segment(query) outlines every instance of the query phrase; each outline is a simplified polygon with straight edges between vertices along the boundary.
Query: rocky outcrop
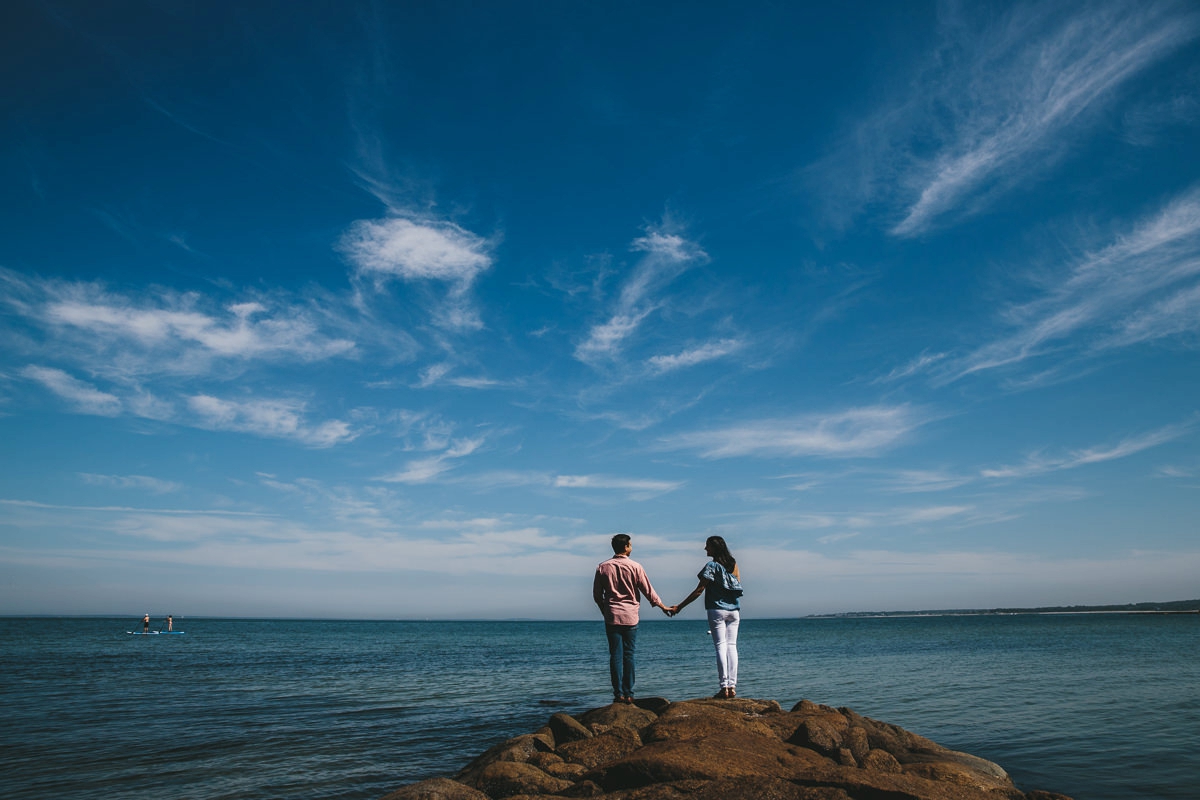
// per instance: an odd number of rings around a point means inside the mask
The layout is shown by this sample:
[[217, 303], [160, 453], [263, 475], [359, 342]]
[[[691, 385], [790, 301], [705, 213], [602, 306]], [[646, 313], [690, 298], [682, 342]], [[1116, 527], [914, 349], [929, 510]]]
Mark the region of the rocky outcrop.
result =
[[1019, 791], [1000, 766], [980, 758], [948, 749], [898, 727], [864, 717], [846, 708], [836, 709], [803, 700], [786, 713], [775, 701], [706, 699], [672, 703], [660, 698], [647, 698], [634, 705], [614, 704], [578, 715], [555, 714], [544, 729], [496, 744], [469, 764], [452, 779], [438, 778], [407, 786], [387, 795], [383, 800], [533, 800], [537, 798], [603, 798], [607, 800], [1071, 800], [1060, 794]]

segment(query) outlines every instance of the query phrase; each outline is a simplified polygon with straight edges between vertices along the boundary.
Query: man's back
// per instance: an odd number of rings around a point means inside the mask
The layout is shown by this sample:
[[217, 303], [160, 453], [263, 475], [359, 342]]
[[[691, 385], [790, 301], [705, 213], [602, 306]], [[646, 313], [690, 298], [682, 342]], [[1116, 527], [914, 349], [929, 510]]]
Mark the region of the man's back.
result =
[[661, 605], [661, 600], [651, 585], [642, 566], [637, 562], [625, 555], [616, 555], [598, 565], [594, 585], [594, 599], [605, 613], [606, 622], [615, 625], [638, 625], [640, 600], [643, 594], [655, 605]]

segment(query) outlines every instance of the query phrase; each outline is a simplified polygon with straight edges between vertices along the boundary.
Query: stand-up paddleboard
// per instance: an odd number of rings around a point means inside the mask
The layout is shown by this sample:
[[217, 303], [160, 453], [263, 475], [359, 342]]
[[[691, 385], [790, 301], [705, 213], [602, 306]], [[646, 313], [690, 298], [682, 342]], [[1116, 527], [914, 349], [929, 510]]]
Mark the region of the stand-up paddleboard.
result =
[[184, 635], [186, 631], [126, 631], [126, 634], [133, 635]]

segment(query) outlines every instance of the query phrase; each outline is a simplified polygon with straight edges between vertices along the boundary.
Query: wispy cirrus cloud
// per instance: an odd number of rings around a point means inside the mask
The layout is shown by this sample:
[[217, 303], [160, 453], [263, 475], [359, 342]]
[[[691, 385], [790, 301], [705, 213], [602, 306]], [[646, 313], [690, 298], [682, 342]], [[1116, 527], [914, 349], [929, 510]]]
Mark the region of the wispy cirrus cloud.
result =
[[969, 476], [940, 471], [914, 470], [898, 470], [884, 476], [883, 481], [885, 487], [891, 491], [901, 493], [914, 493], [935, 492], [951, 490], [967, 484], [973, 479]]
[[67, 402], [78, 412], [91, 415], [106, 416], [118, 416], [122, 411], [122, 402], [117, 396], [100, 390], [94, 385], [74, 377], [60, 369], [35, 365], [28, 365], [20, 373], [25, 377], [40, 384]]
[[1022, 478], [1124, 458], [1178, 439], [1190, 433], [1194, 428], [1194, 422], [1166, 426], [1144, 434], [1125, 438], [1113, 445], [1099, 446], [1070, 451], [1060, 455], [1051, 455], [1039, 452], [1029, 455], [1022, 464], [980, 470], [980, 475], [985, 478]]
[[1051, 285], [1038, 299], [1009, 309], [1005, 317], [1013, 332], [981, 347], [962, 358], [947, 360], [945, 377], [950, 378], [1016, 364], [1056, 348], [1095, 353], [1200, 330], [1200, 210], [1200, 188], [1194, 188], [1177, 197], [1102, 248], [1089, 253], [1074, 263], [1061, 281]]
[[376, 480], [389, 483], [420, 484], [432, 482], [454, 467], [454, 461], [467, 457], [478, 450], [486, 441], [482, 438], [463, 438], [449, 440], [442, 451], [430, 456], [408, 460], [402, 469], [377, 477]]
[[179, 483], [141, 475], [107, 475], [87, 473], [79, 473], [80, 478], [86, 483], [90, 485], [122, 489], [131, 489], [147, 491], [156, 494], [165, 494], [178, 491], [183, 487]]
[[194, 416], [194, 425], [207, 429], [245, 433], [271, 438], [291, 439], [315, 447], [327, 447], [355, 439], [360, 434], [348, 422], [334, 419], [311, 424], [307, 419], [307, 405], [304, 401], [269, 399], [257, 399], [245, 401], [227, 400], [204, 394], [189, 397], [186, 404]]
[[307, 302], [295, 302], [282, 297], [259, 295], [224, 303], [196, 293], [151, 288], [136, 294], [112, 291], [100, 283], [27, 277], [7, 270], [0, 270], [0, 301], [8, 307], [14, 317], [37, 332], [37, 336], [24, 335], [24, 344], [32, 350], [86, 365], [91, 372], [119, 379], [134, 379], [154, 375], [206, 375], [217, 365], [242, 365], [252, 362], [300, 361], [309, 362], [355, 355], [355, 340], [331, 331], [347, 326], [329, 318], [329, 312]]
[[661, 480], [628, 478], [606, 475], [558, 475], [554, 477], [553, 484], [556, 488], [610, 490], [626, 490], [642, 495], [658, 495], [673, 491], [683, 486], [684, 482]]
[[596, 365], [614, 360], [620, 356], [630, 338], [634, 336], [645, 321], [660, 308], [664, 300], [661, 295], [668, 285], [693, 265], [707, 260], [708, 256], [699, 246], [670, 229], [668, 223], [660, 228], [651, 228], [646, 235], [633, 240], [631, 250], [645, 254], [637, 262], [632, 272], [622, 285], [605, 321], [592, 326], [584, 339], [575, 349], [575, 357], [584, 363]]
[[691, 348], [672, 355], [661, 355], [652, 357], [648, 360], [648, 364], [653, 371], [661, 374], [693, 366], [710, 361], [720, 359], [733, 354], [742, 349], [746, 345], [743, 341], [736, 339], [722, 339]]
[[358, 274], [381, 282], [391, 278], [411, 283], [439, 283], [447, 286], [445, 297], [432, 310], [435, 321], [441, 326], [452, 329], [477, 329], [483, 326], [468, 292], [479, 275], [491, 268], [493, 243], [449, 221], [399, 216], [375, 220], [361, 220], [351, 225], [340, 241], [339, 248], [355, 268]]
[[684, 433], [659, 439], [658, 447], [668, 450], [695, 450], [704, 458], [805, 456], [852, 457], [875, 455], [899, 443], [927, 421], [924, 415], [909, 406], [869, 406], [821, 415], [813, 414], [795, 417], [753, 420], [722, 427]]
[[1076, 14], [1046, 28], [1044, 36], [1031, 35], [1035, 23], [1044, 23], [1046, 9], [1033, 6], [1015, 8], [1002, 27], [979, 40], [954, 42], [955, 49], [967, 55], [961, 86], [951, 80], [943, 100], [957, 95], [948, 133], [932, 160], [918, 165], [910, 181], [917, 195], [891, 233], [905, 237], [922, 233], [941, 217], [978, 202], [978, 195], [998, 185], [1012, 184], [1063, 156], [1074, 128], [1089, 112], [1112, 104], [1129, 81], [1192, 39], [1200, 32], [1200, 19], [1185, 6], [1149, 3], [1115, 3], [1085, 6]]
[[1060, 6], [1034, 3], [1012, 5], [1000, 18], [974, 19], [971, 6], [949, 8], [942, 21], [943, 41], [902, 99], [875, 112], [847, 137], [842, 149], [808, 171], [823, 181], [836, 172], [848, 194], [831, 202], [833, 216], [854, 216], [866, 205], [881, 203], [901, 209], [889, 232], [898, 237], [917, 236], [940, 224], [980, 211], [997, 195], [1043, 173], [1069, 156], [1074, 144], [1100, 113], [1127, 99], [1132, 82], [1200, 34], [1200, 17], [1189, 4], [1166, 2], [1109, 2], [1082, 4], [1065, 13]]

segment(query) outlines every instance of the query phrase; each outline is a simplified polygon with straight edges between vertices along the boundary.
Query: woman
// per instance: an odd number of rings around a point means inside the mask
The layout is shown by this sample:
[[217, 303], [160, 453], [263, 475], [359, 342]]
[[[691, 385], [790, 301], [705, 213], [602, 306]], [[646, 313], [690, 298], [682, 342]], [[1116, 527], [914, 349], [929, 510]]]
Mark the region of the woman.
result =
[[673, 616], [704, 593], [709, 627], [716, 651], [720, 691], [714, 696], [720, 698], [734, 698], [736, 694], [738, 659], [736, 643], [740, 617], [740, 596], [742, 592], [737, 564], [722, 536], [711, 536], [706, 540], [705, 551], [711, 559], [698, 574], [699, 584], [685, 600], [668, 610]]

